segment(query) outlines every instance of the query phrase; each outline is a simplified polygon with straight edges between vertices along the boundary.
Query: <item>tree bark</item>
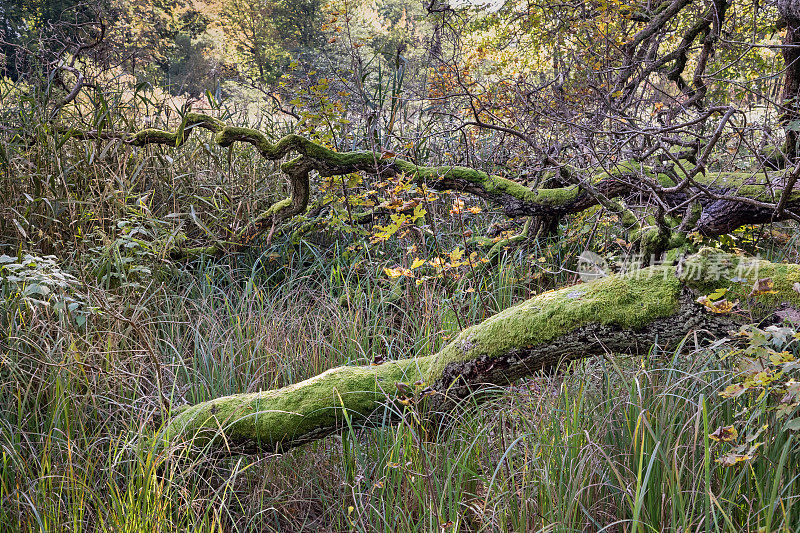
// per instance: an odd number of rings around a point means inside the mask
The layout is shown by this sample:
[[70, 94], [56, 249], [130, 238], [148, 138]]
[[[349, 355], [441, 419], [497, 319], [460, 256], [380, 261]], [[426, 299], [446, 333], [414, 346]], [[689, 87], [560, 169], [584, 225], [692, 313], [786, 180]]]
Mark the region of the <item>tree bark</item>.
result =
[[[664, 350], [674, 350], [686, 336], [694, 334], [698, 338], [723, 335], [740, 324], [766, 317], [780, 307], [800, 305], [800, 295], [792, 286], [800, 280], [800, 265], [772, 263], [706, 249], [674, 265], [654, 266], [540, 294], [463, 331], [435, 355], [392, 361], [374, 366], [347, 366], [331, 369], [315, 377], [278, 390], [219, 398], [184, 409], [167, 423], [158, 438], [161, 443], [189, 442], [225, 453], [268, 451], [280, 452], [309, 441], [319, 439], [350, 424], [363, 424], [366, 420], [392, 421], [408, 406], [423, 407], [430, 412], [446, 412], [461, 399], [490, 385], [504, 385], [543, 369], [553, 368], [565, 361], [606, 353], [634, 354], [647, 352], [654, 343]], [[719, 288], [728, 288], [728, 301], [739, 301], [731, 313], [717, 314], [697, 302], [697, 297], [707, 295]], [[765, 277], [772, 281], [772, 290], [763, 292], [753, 290], [757, 279], [762, 291]]]
[[785, 68], [782, 104], [784, 111], [782, 119], [787, 127], [785, 150], [786, 156], [789, 162], [796, 162], [798, 153], [798, 135], [800, 128], [800, 100], [800, 0], [777, 0], [776, 5], [786, 24], [786, 31], [782, 51]]

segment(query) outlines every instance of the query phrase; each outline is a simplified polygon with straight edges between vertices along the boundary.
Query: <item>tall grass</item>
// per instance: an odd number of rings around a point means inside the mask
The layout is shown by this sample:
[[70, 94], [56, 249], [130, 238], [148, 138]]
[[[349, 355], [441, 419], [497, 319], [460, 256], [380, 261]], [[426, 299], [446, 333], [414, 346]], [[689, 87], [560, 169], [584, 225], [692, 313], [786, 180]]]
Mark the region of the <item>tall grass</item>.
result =
[[[376, 353], [412, 356], [436, 350], [450, 308], [442, 307], [430, 318], [419, 315], [431, 293], [402, 308], [380, 284], [339, 275], [328, 260], [320, 258], [274, 269], [235, 269], [211, 262], [198, 267], [177, 291], [162, 285], [123, 299], [98, 290], [89, 294], [93, 306], [103, 310], [82, 328], [55, 324], [48, 312], [6, 314], [0, 422], [0, 521], [6, 530], [137, 531], [169, 530], [274, 531], [315, 530], [344, 531], [696, 531], [798, 531], [798, 437], [771, 426], [760, 454], [750, 462], [726, 469], [714, 461], [720, 452], [706, 438], [711, 431], [734, 420], [733, 407], [716, 395], [736, 373], [723, 345], [713, 350], [682, 349], [674, 353], [651, 352], [647, 357], [591, 359], [495, 392], [486, 404], [465, 406], [435, 427], [419, 423], [419, 414], [409, 409], [397, 425], [356, 428], [279, 456], [236, 457], [211, 463], [195, 455], [163, 464], [144, 439], [158, 426], [162, 396], [175, 406], [229, 394], [280, 387], [340, 364], [366, 364]], [[489, 281], [493, 295], [523, 291], [503, 280], [525, 278], [508, 263]], [[469, 315], [480, 318], [482, 301], [469, 300]]]

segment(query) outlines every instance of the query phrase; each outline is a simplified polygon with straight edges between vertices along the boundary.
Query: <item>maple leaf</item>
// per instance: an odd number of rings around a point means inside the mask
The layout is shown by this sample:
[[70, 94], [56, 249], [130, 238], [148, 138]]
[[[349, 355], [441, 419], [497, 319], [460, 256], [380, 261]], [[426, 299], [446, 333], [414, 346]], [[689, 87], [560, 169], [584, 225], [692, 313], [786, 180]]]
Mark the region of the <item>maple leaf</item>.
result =
[[423, 259], [417, 258], [415, 258], [410, 267], [410, 270], [413, 270], [422, 266], [427, 262]]
[[401, 267], [395, 268], [383, 268], [384, 272], [391, 278], [393, 279], [397, 278], [401, 276], [413, 277], [412, 273], [409, 269], [405, 269]]

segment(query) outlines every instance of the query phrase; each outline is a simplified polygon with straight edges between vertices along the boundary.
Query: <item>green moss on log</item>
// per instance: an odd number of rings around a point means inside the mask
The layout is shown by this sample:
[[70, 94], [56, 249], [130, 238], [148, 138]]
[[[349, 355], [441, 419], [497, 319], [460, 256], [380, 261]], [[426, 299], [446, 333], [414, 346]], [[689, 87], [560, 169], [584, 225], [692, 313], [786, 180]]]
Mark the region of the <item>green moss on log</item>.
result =
[[[723, 253], [711, 248], [705, 248], [688, 258], [679, 266], [679, 279], [699, 295], [707, 295], [721, 288], [729, 290], [724, 296], [730, 301], [739, 300], [742, 306], [757, 313], [771, 312], [777, 305], [785, 303], [795, 306], [800, 306], [800, 295], [794, 287], [794, 283], [800, 283], [800, 264], [775, 263], [750, 257]], [[755, 284], [757, 280], [769, 280], [756, 290]]]
[[197, 113], [187, 113], [185, 117], [185, 121], [188, 126], [201, 126], [214, 132], [220, 132], [226, 128], [226, 124], [222, 121], [214, 117], [208, 115]]
[[176, 144], [177, 135], [173, 133], [157, 129], [151, 129], [145, 129], [138, 132], [128, 141], [132, 145], [140, 147], [149, 144], [160, 144], [164, 145], [175, 146]]
[[[170, 420], [160, 436], [166, 442], [189, 440], [197, 445], [228, 446], [235, 452], [251, 450], [281, 450], [324, 436], [344, 426], [345, 411], [355, 424], [375, 413], [386, 415], [382, 408], [397, 398], [396, 382], [411, 383], [421, 379], [432, 385], [443, 379], [446, 372], [476, 362], [487, 365], [532, 348], [558, 344], [588, 327], [598, 334], [634, 339], [640, 331], [650, 344], [654, 341], [645, 331], [655, 323], [671, 329], [664, 321], [678, 315], [687, 318], [710, 313], [693, 299], [726, 287], [730, 298], [738, 297], [744, 310], [767, 313], [784, 303], [800, 306], [800, 295], [793, 288], [800, 280], [800, 265], [772, 263], [723, 253], [712, 249], [704, 249], [677, 265], [658, 265], [541, 294], [462, 331], [456, 338], [435, 355], [365, 367], [346, 366], [329, 370], [311, 379], [277, 390], [219, 398], [183, 410]], [[586, 345], [584, 353], [570, 353], [571, 358], [584, 357], [602, 351], [603, 337], [593, 347]], [[753, 293], [753, 283], [770, 277], [771, 291]], [[691, 326], [676, 320], [674, 339], [690, 332]], [[723, 325], [746, 320], [747, 312], [730, 316], [730, 321], [714, 322]], [[540, 364], [557, 365], [562, 354], [556, 351]], [[528, 373], [536, 369], [523, 365], [523, 370]]]
[[265, 135], [257, 130], [243, 127], [234, 127], [228, 126], [218, 133], [215, 139], [216, 143], [223, 147], [227, 147], [231, 145], [236, 141], [248, 143], [252, 145], [262, 154], [271, 154], [273, 147]]
[[292, 446], [302, 441], [319, 438], [345, 425], [344, 412], [358, 423], [377, 409], [396, 398], [398, 392], [395, 382], [414, 383], [425, 375], [430, 357], [389, 362], [374, 366], [347, 366], [334, 368], [307, 380], [276, 390], [223, 397], [196, 405], [183, 410], [168, 423], [160, 437], [168, 441], [189, 437], [195, 446], [237, 444], [264, 450], [281, 450], [286, 445]]
[[284, 199], [275, 203], [271, 206], [267, 210], [264, 214], [266, 216], [273, 216], [283, 210], [289, 208], [292, 204], [292, 197], [288, 197]]
[[514, 350], [547, 343], [589, 323], [612, 324], [634, 330], [657, 318], [671, 316], [677, 309], [681, 285], [674, 273], [674, 267], [662, 265], [620, 276], [611, 276], [588, 283], [564, 288], [542, 294], [506, 310], [477, 325], [463, 330], [457, 338], [436, 355], [428, 373], [427, 381], [435, 383], [448, 364], [482, 358], [491, 359], [500, 357]]

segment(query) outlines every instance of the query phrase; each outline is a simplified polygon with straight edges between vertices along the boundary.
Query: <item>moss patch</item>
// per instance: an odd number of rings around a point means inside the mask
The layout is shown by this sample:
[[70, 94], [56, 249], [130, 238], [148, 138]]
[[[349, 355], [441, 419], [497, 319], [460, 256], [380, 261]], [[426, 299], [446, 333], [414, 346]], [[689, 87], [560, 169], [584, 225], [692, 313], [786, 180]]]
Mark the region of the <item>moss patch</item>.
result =
[[292, 205], [292, 200], [290, 196], [284, 199], [275, 203], [271, 206], [267, 210], [264, 214], [266, 216], [271, 216], [276, 214]]
[[427, 381], [435, 383], [449, 363], [458, 362], [485, 357], [489, 359], [502, 356], [514, 350], [546, 343], [589, 323], [614, 324], [624, 328], [636, 329], [644, 326], [656, 318], [669, 316], [677, 310], [681, 285], [674, 273], [674, 267], [656, 266], [621, 275], [610, 276], [590, 283], [568, 287], [542, 294], [506, 310], [461, 332], [457, 338], [436, 355], [429, 371]]
[[177, 437], [191, 439], [196, 446], [224, 440], [239, 444], [244, 443], [264, 449], [280, 449], [283, 444], [292, 444], [308, 435], [319, 436], [321, 432], [328, 433], [343, 424], [343, 410], [356, 419], [363, 419], [397, 394], [396, 382], [415, 382], [425, 375], [430, 357], [389, 362], [378, 366], [349, 366], [334, 368], [307, 380], [279, 389], [256, 393], [235, 395], [216, 399], [196, 405], [182, 411], [168, 423], [162, 436], [167, 442]]
[[[742, 305], [757, 313], [759, 309], [770, 312], [778, 305], [784, 303], [800, 306], [800, 294], [792, 287], [796, 283], [800, 283], [800, 265], [795, 264], [777, 263], [725, 253], [712, 248], [705, 248], [687, 258], [680, 268], [680, 280], [700, 295], [710, 294], [720, 288], [726, 288], [729, 292], [724, 296], [730, 300], [739, 299]], [[756, 280], [769, 278], [772, 282], [772, 291], [754, 293], [753, 289]]]

